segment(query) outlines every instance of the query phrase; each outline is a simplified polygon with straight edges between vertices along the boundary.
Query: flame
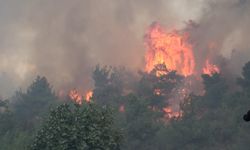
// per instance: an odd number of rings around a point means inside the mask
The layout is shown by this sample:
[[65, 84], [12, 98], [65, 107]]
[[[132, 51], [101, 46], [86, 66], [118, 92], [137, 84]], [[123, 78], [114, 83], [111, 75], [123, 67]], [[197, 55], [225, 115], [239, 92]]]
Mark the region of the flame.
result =
[[171, 107], [166, 107], [164, 108], [163, 109], [164, 113], [165, 111], [165, 117], [170, 118], [178, 118], [182, 117], [182, 112], [178, 111], [173, 111]]
[[[81, 105], [82, 103], [83, 97], [84, 97], [80, 92], [75, 89], [74, 89], [70, 91], [68, 95], [69, 95], [70, 99], [71, 99], [76, 102], [76, 103]], [[92, 90], [88, 91], [85, 95], [85, 98], [86, 102], [90, 102], [92, 97], [93, 97], [93, 91]]]
[[205, 67], [203, 69], [203, 74], [207, 74], [211, 76], [212, 75], [216, 73], [220, 73], [220, 69], [215, 65], [210, 63], [208, 59], [207, 59], [205, 63]]
[[169, 71], [175, 70], [180, 74], [186, 76], [190, 75], [194, 73], [195, 63], [193, 54], [192, 47], [187, 41], [186, 43], [186, 36], [177, 32], [170, 32], [168, 33], [162, 29], [160, 25], [157, 23], [153, 23], [155, 24], [152, 24], [148, 32], [145, 37], [145, 41], [148, 49], [145, 56], [146, 64], [145, 70], [148, 72], [152, 71], [156, 65], [161, 64], [167, 65], [166, 66]]
[[93, 91], [91, 90], [92, 91], [88, 91], [85, 97], [85, 99], [87, 102], [91, 102], [90, 101], [93, 96]]
[[[189, 79], [192, 82], [191, 78], [196, 77], [198, 80], [200, 76], [198, 73], [202, 73], [210, 75], [220, 72], [220, 68], [213, 64], [212, 64], [208, 58], [204, 59], [204, 66], [200, 67], [197, 65], [196, 67], [196, 59], [195, 61], [193, 46], [189, 43], [188, 34], [183, 32], [175, 31], [170, 32], [165, 30], [161, 27], [159, 23], [153, 23], [150, 27], [145, 36], [145, 43], [147, 50], [145, 56], [145, 71], [149, 73], [153, 71], [157, 77], [160, 77], [167, 74], [172, 71], [177, 71], [177, 73], [186, 77], [182, 87], [179, 87], [172, 92], [173, 96], [168, 99], [169, 105], [163, 109], [166, 118], [175, 118], [182, 117], [182, 112], [179, 112], [177, 103], [183, 101], [192, 91], [192, 83], [189, 83]], [[210, 42], [207, 47], [210, 51], [217, 47], [215, 42]], [[162, 95], [161, 89], [156, 89], [152, 92], [156, 95]], [[202, 62], [198, 62], [202, 64]]]
[[159, 96], [160, 94], [161, 96], [161, 89], [154, 89], [154, 94]]
[[82, 95], [75, 89], [71, 90], [69, 93], [69, 97], [78, 104], [80, 104], [81, 106], [82, 102]]
[[[158, 77], [168, 74], [171, 71], [177, 71], [177, 73], [182, 75], [186, 77], [195, 73], [195, 61], [192, 46], [188, 43], [187, 36], [175, 31], [171, 32], [167, 32], [157, 23], [153, 23], [149, 29], [145, 37], [145, 41], [147, 48], [145, 59], [146, 63], [145, 70], [148, 73], [156, 69], [155, 75]], [[163, 109], [166, 118], [177, 118], [182, 116], [181, 112], [177, 111], [173, 111], [172, 106], [168, 106]], [[184, 90], [178, 91], [178, 97], [171, 98], [176, 100], [184, 97], [187, 90], [183, 89]], [[154, 89], [154, 95], [161, 95], [162, 93], [161, 89]]]

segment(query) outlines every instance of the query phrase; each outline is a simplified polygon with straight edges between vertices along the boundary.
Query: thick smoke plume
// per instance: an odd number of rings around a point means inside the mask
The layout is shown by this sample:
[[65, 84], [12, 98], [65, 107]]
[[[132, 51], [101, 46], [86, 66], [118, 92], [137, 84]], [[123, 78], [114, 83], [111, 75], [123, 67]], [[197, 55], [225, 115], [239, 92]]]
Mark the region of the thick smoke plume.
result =
[[[228, 68], [232, 70], [234, 74], [240, 73], [239, 71], [242, 65], [250, 58], [249, 43], [249, 32], [250, 19], [248, 15], [250, 12], [250, 2], [246, 0], [222, 0], [218, 1], [202, 0], [196, 0], [192, 1], [182, 0], [169, 1], [161, 0], [156, 1], [150, 0], [82, 0], [21, 0], [0, 1], [0, 78], [0, 94], [5, 97], [10, 95], [13, 91], [21, 87], [25, 87], [35, 75], [45, 75], [57, 90], [62, 89], [81, 88], [85, 91], [92, 86], [91, 75], [93, 67], [97, 64], [112, 65], [117, 66], [122, 65], [134, 70], [143, 69], [145, 49], [143, 43], [143, 37], [148, 26], [154, 21], [158, 21], [169, 30], [176, 29], [185, 29], [191, 33], [191, 42], [195, 44], [195, 57], [202, 59], [209, 55], [218, 61], [217, 56], [221, 55], [231, 60]], [[207, 49], [207, 44], [216, 44], [215, 48]], [[187, 23], [188, 20], [194, 20], [190, 23]]]

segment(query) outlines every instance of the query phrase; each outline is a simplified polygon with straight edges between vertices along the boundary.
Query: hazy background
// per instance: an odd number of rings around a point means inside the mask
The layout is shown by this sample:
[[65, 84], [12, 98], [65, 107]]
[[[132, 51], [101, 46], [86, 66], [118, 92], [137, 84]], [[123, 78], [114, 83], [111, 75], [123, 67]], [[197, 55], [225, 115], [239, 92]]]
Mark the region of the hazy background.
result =
[[[0, 96], [5, 97], [10, 95], [16, 90], [20, 88], [25, 88], [36, 75], [42, 75], [46, 76], [56, 89], [60, 89], [81, 88], [85, 90], [92, 87], [91, 75], [93, 68], [96, 64], [111, 65], [123, 65], [133, 70], [143, 69], [144, 63], [144, 56], [145, 50], [143, 40], [144, 34], [148, 27], [153, 21], [157, 21], [163, 25], [167, 30], [178, 29], [184, 29], [190, 32], [192, 41], [195, 46], [195, 56], [203, 59], [205, 55], [211, 55], [211, 57], [221, 54], [231, 60], [228, 66], [234, 72], [239, 72], [242, 66], [250, 57], [249, 40], [250, 30], [248, 29], [250, 25], [250, 2], [246, 0], [157, 0], [0, 0]], [[211, 52], [206, 49], [208, 42], [215, 42], [217, 48]], [[194, 20], [197, 24], [194, 28], [188, 29], [185, 24], [190, 20]]]

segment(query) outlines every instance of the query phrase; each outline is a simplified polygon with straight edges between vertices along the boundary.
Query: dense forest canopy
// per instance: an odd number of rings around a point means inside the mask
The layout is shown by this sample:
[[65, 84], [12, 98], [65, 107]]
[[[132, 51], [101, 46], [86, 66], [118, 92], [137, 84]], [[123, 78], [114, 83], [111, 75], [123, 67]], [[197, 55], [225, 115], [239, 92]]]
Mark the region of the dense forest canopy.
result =
[[0, 150], [223, 150], [249, 150], [250, 130], [249, 126], [250, 118], [250, 45], [249, 41], [250, 31], [250, 0], [120, 0], [0, 0]]
[[[162, 66], [157, 66], [150, 73], [142, 72], [136, 77], [131, 73], [122, 67], [103, 67], [98, 65], [93, 72], [93, 79], [95, 82], [95, 87], [93, 91], [93, 95], [90, 102], [86, 101], [82, 98], [83, 103], [79, 104], [68, 97], [61, 98], [57, 96], [45, 77], [38, 76], [28, 88], [26, 91], [17, 91], [15, 95], [8, 99], [0, 101], [0, 145], [2, 150], [24, 149], [43, 150], [41, 149], [80, 150], [96, 149], [111, 150], [132, 150], [136, 149], [153, 150], [173, 150], [177, 149], [198, 150], [214, 150], [227, 149], [231, 150], [248, 149], [250, 136], [250, 130], [249, 125], [242, 118], [245, 113], [250, 109], [250, 61], [242, 68], [242, 76], [237, 79], [234, 86], [225, 78], [225, 74], [215, 73], [211, 75], [203, 74], [201, 77], [205, 93], [198, 95], [194, 93], [189, 93], [184, 100], [179, 103], [179, 107], [181, 114], [175, 116], [171, 116], [163, 109], [170, 105], [168, 100], [172, 97], [171, 93], [180, 87], [185, 78], [174, 71], [168, 71], [166, 67]], [[170, 72], [159, 76], [154, 73], [159, 69]], [[159, 92], [154, 90], [159, 88]]]

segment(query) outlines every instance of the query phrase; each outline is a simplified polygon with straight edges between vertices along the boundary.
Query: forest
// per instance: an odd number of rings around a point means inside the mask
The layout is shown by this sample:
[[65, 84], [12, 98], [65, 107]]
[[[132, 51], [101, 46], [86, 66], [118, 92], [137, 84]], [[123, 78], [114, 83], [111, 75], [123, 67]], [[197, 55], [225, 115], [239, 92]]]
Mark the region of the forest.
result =
[[243, 120], [243, 116], [250, 108], [250, 62], [247, 62], [242, 69], [241, 75], [233, 81], [227, 78], [227, 74], [215, 73], [211, 75], [203, 74], [201, 77], [203, 87], [205, 92], [202, 94], [197, 94], [192, 92], [185, 96], [184, 100], [179, 103], [179, 115], [172, 115], [163, 108], [170, 105], [169, 99], [174, 90], [178, 89], [178, 86], [184, 82], [184, 77], [173, 71], [157, 76], [155, 71], [167, 71], [167, 68], [163, 66], [157, 66], [149, 73], [140, 71], [137, 75], [134, 75], [123, 67], [110, 67], [97, 65], [93, 72], [92, 77], [94, 84], [93, 95], [89, 103], [83, 99], [81, 104], [76, 103], [69, 96], [62, 98], [56, 95], [55, 90], [45, 77], [37, 76], [29, 87], [25, 91], [19, 90], [11, 98], [0, 100], [0, 150], [7, 150], [116, 150], [208, 150], [240, 150], [249, 149], [250, 129], [250, 124]]

